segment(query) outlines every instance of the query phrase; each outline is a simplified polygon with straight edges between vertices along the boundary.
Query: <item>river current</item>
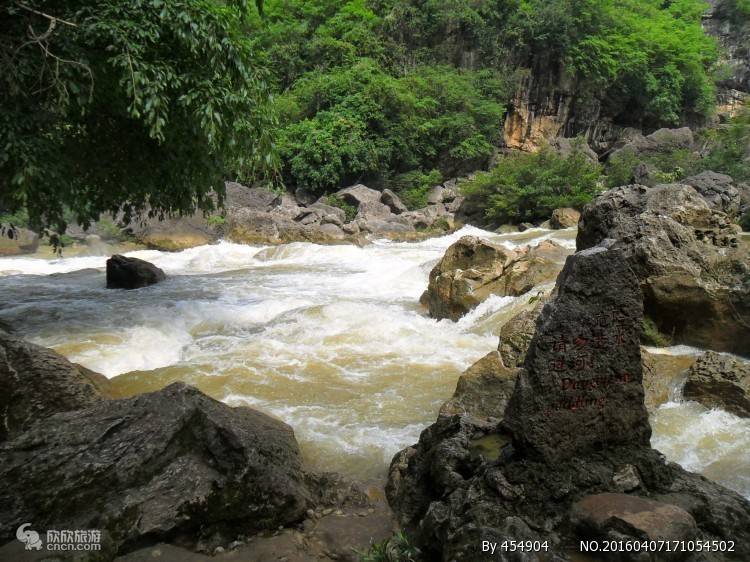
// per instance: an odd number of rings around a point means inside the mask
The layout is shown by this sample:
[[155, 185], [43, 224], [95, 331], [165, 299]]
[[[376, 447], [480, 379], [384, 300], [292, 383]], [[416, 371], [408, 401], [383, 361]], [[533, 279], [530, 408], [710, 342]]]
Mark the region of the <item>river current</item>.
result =
[[[426, 289], [429, 272], [450, 244], [466, 233], [481, 236], [511, 248], [552, 238], [574, 251], [575, 231], [534, 230], [501, 236], [469, 227], [453, 234], [416, 243], [378, 241], [365, 247], [295, 243], [271, 247], [222, 243], [171, 253], [140, 249], [126, 254], [156, 263], [169, 275], [164, 283], [133, 291], [107, 290], [104, 286], [105, 254], [57, 258], [25, 257], [0, 259], [0, 319], [22, 335], [110, 378], [122, 396], [153, 390], [180, 379], [231, 405], [249, 405], [281, 418], [293, 427], [307, 461], [319, 469], [340, 471], [359, 478], [382, 478], [393, 453], [417, 441], [420, 431], [433, 422], [442, 403], [451, 396], [461, 371], [496, 347], [499, 327], [528, 301], [528, 297], [493, 297], [458, 322], [430, 320], [418, 304], [420, 294]], [[750, 420], [681, 400], [677, 384], [671, 400], [652, 413], [653, 445], [675, 461], [750, 496]], [[687, 354], [700, 351], [673, 347], [661, 352]]]

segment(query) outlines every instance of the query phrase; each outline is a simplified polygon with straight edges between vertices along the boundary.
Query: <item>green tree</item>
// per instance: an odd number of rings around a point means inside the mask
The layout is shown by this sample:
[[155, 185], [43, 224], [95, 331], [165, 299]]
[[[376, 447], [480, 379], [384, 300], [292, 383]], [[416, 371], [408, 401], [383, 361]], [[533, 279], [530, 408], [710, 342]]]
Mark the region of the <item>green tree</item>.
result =
[[591, 160], [580, 150], [575, 150], [568, 156], [562, 156], [547, 146], [535, 153], [512, 153], [502, 158], [495, 168], [479, 175], [473, 180], [462, 185], [464, 194], [484, 209], [487, 218], [495, 224], [530, 222], [536, 222], [549, 218], [553, 210], [560, 207], [583, 208], [600, 190], [601, 166]]
[[73, 219], [86, 226], [103, 212], [122, 213], [126, 220], [141, 212], [157, 215], [192, 212], [196, 208], [208, 210], [221, 202], [224, 178], [261, 175], [274, 166], [271, 132], [276, 124], [263, 74], [256, 67], [242, 26], [247, 9], [246, 0], [135, 0], [127, 2], [116, 0], [13, 0], [0, 7], [0, 209], [12, 213], [24, 208], [32, 226], [65, 229], [67, 207], [73, 211]]

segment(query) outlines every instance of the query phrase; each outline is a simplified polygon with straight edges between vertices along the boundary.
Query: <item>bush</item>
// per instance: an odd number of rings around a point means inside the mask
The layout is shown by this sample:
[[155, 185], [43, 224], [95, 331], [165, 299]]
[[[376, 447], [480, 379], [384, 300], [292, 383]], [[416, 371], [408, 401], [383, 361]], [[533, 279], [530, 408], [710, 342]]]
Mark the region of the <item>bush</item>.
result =
[[376, 61], [364, 59], [351, 67], [309, 74], [299, 80], [284, 98], [283, 105], [292, 111], [286, 116], [287, 123], [280, 133], [280, 147], [286, 180], [293, 185], [304, 187], [316, 193], [322, 193], [350, 183], [361, 182], [385, 186], [393, 173], [436, 168], [449, 175], [474, 169], [487, 161], [500, 134], [504, 107], [479, 85], [486, 74], [464, 72], [447, 67], [424, 67], [398, 78], [390, 75]]
[[494, 169], [486, 173], [478, 174], [475, 179], [464, 184], [463, 191], [466, 196], [486, 209], [485, 214], [494, 224], [536, 222], [549, 218], [553, 210], [560, 207], [571, 207], [580, 209], [600, 191], [601, 168], [598, 163], [591, 162], [581, 150], [576, 149], [567, 157], [562, 156], [548, 147], [544, 147], [536, 153], [513, 153], [503, 157]]
[[346, 222], [350, 222], [355, 219], [358, 211], [357, 207], [354, 206], [346, 202], [341, 196], [337, 195], [329, 195], [326, 199], [327, 204], [337, 208], [342, 209], [345, 213]]
[[391, 183], [392, 189], [397, 192], [402, 201], [409, 210], [421, 209], [427, 205], [427, 197], [431, 188], [439, 184], [443, 181], [443, 176], [439, 170], [433, 170], [428, 173], [424, 173], [420, 170], [416, 170], [408, 173], [401, 174], [395, 177]]

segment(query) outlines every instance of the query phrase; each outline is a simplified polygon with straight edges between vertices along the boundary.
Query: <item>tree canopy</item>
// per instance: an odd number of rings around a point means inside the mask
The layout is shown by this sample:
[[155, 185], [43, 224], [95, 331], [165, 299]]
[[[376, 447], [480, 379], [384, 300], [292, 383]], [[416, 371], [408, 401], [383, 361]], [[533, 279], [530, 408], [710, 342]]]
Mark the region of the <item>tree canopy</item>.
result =
[[256, 65], [244, 25], [248, 7], [245, 1], [193, 0], [96, 0], [13, 0], [0, 8], [0, 185], [0, 209], [10, 212], [26, 209], [31, 226], [52, 226], [63, 230], [68, 216], [85, 226], [102, 212], [121, 213], [126, 219], [141, 211], [156, 214], [191, 212], [194, 208], [211, 209], [222, 195], [224, 178], [265, 173], [273, 163], [272, 135], [276, 120], [270, 105], [271, 95], [261, 68]]

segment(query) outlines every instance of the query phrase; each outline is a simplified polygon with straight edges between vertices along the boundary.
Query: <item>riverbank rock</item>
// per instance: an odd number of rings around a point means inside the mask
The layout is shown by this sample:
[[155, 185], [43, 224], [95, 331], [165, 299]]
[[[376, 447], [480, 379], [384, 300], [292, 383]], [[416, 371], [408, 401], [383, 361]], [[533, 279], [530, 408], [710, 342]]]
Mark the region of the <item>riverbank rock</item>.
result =
[[577, 226], [580, 216], [580, 212], [575, 209], [569, 208], [558, 208], [553, 211], [550, 220], [550, 226], [554, 229], [563, 229]]
[[[547, 541], [549, 559], [567, 560], [570, 546], [584, 539], [640, 540], [656, 536], [735, 541], [737, 561], [750, 557], [750, 502], [735, 493], [668, 462], [648, 444], [651, 431], [644, 403], [639, 339], [643, 318], [640, 285], [624, 251], [610, 242], [570, 256], [557, 281], [556, 296], [544, 306], [502, 422], [462, 415], [442, 416], [422, 433], [417, 444], [398, 453], [391, 463], [386, 494], [401, 523], [415, 538], [429, 560], [482, 562], [498, 559], [496, 554], [481, 550], [482, 541], [530, 540]], [[608, 508], [603, 494], [618, 494]]]
[[[5, 256], [13, 256], [34, 253], [38, 248], [40, 240], [38, 234], [26, 228], [16, 228], [12, 230], [7, 229], [7, 224], [6, 227], [0, 234], [0, 257]], [[5, 226], [0, 223], [0, 227]]]
[[492, 351], [468, 368], [459, 378], [456, 389], [451, 399], [440, 408], [440, 416], [466, 415], [476, 418], [487, 420], [493, 419], [497, 421], [503, 417], [506, 407], [514, 388], [517, 374], [516, 369], [505, 367], [497, 351]]
[[498, 349], [503, 365], [510, 367], [521, 367], [524, 363], [526, 354], [536, 329], [536, 323], [544, 305], [543, 301], [541, 300], [531, 309], [523, 311], [512, 318], [500, 329]]
[[4, 484], [0, 496], [0, 536], [10, 541], [17, 526], [31, 520], [37, 530], [49, 528], [83, 529], [96, 528], [104, 530], [118, 549], [161, 539], [182, 539], [190, 543], [218, 534], [244, 534], [301, 521], [310, 498], [302, 470], [299, 451], [291, 427], [250, 408], [231, 408], [180, 382], [155, 392], [126, 399], [100, 402], [76, 411], [59, 413], [38, 420], [31, 430], [0, 445], [0, 476]]
[[734, 186], [734, 182], [731, 176], [710, 171], [705, 171], [697, 175], [682, 180], [683, 183], [692, 187], [704, 198], [711, 208], [724, 213], [731, 218], [737, 218], [739, 214], [741, 202], [740, 191]]
[[552, 241], [545, 241], [534, 247], [523, 247], [517, 250], [512, 250], [473, 236], [464, 236], [451, 246], [430, 273], [428, 288], [420, 300], [429, 310], [431, 316], [438, 319], [448, 318], [455, 321], [492, 295], [507, 296], [518, 296], [545, 282], [552, 281], [560, 271], [565, 256], [569, 253], [566, 249]]
[[166, 279], [166, 275], [161, 269], [146, 261], [137, 258], [127, 257], [120, 255], [114, 255], [106, 261], [106, 272], [107, 288], [114, 289], [136, 289], [152, 285], [160, 282]]
[[711, 207], [693, 187], [679, 184], [666, 184], [650, 188], [638, 185], [622, 186], [603, 193], [584, 209], [576, 238], [579, 252], [611, 238], [624, 252], [641, 285], [646, 315], [654, 320], [659, 331], [671, 335], [674, 342], [721, 351], [727, 351], [746, 356], [750, 355], [750, 251], [738, 235], [739, 227], [732, 224], [726, 214]]
[[742, 417], [750, 417], [750, 363], [739, 360], [733, 357], [712, 352], [707, 352], [701, 356], [687, 372], [687, 379], [684, 387], [683, 394], [686, 399], [698, 401], [709, 408], [720, 408]]
[[0, 441], [12, 438], [26, 430], [37, 421], [47, 418], [56, 413], [88, 407], [96, 404], [102, 400], [102, 396], [112, 397], [107, 379], [67, 360], [49, 349], [27, 342], [0, 329], [0, 418], [3, 422], [0, 426]]

